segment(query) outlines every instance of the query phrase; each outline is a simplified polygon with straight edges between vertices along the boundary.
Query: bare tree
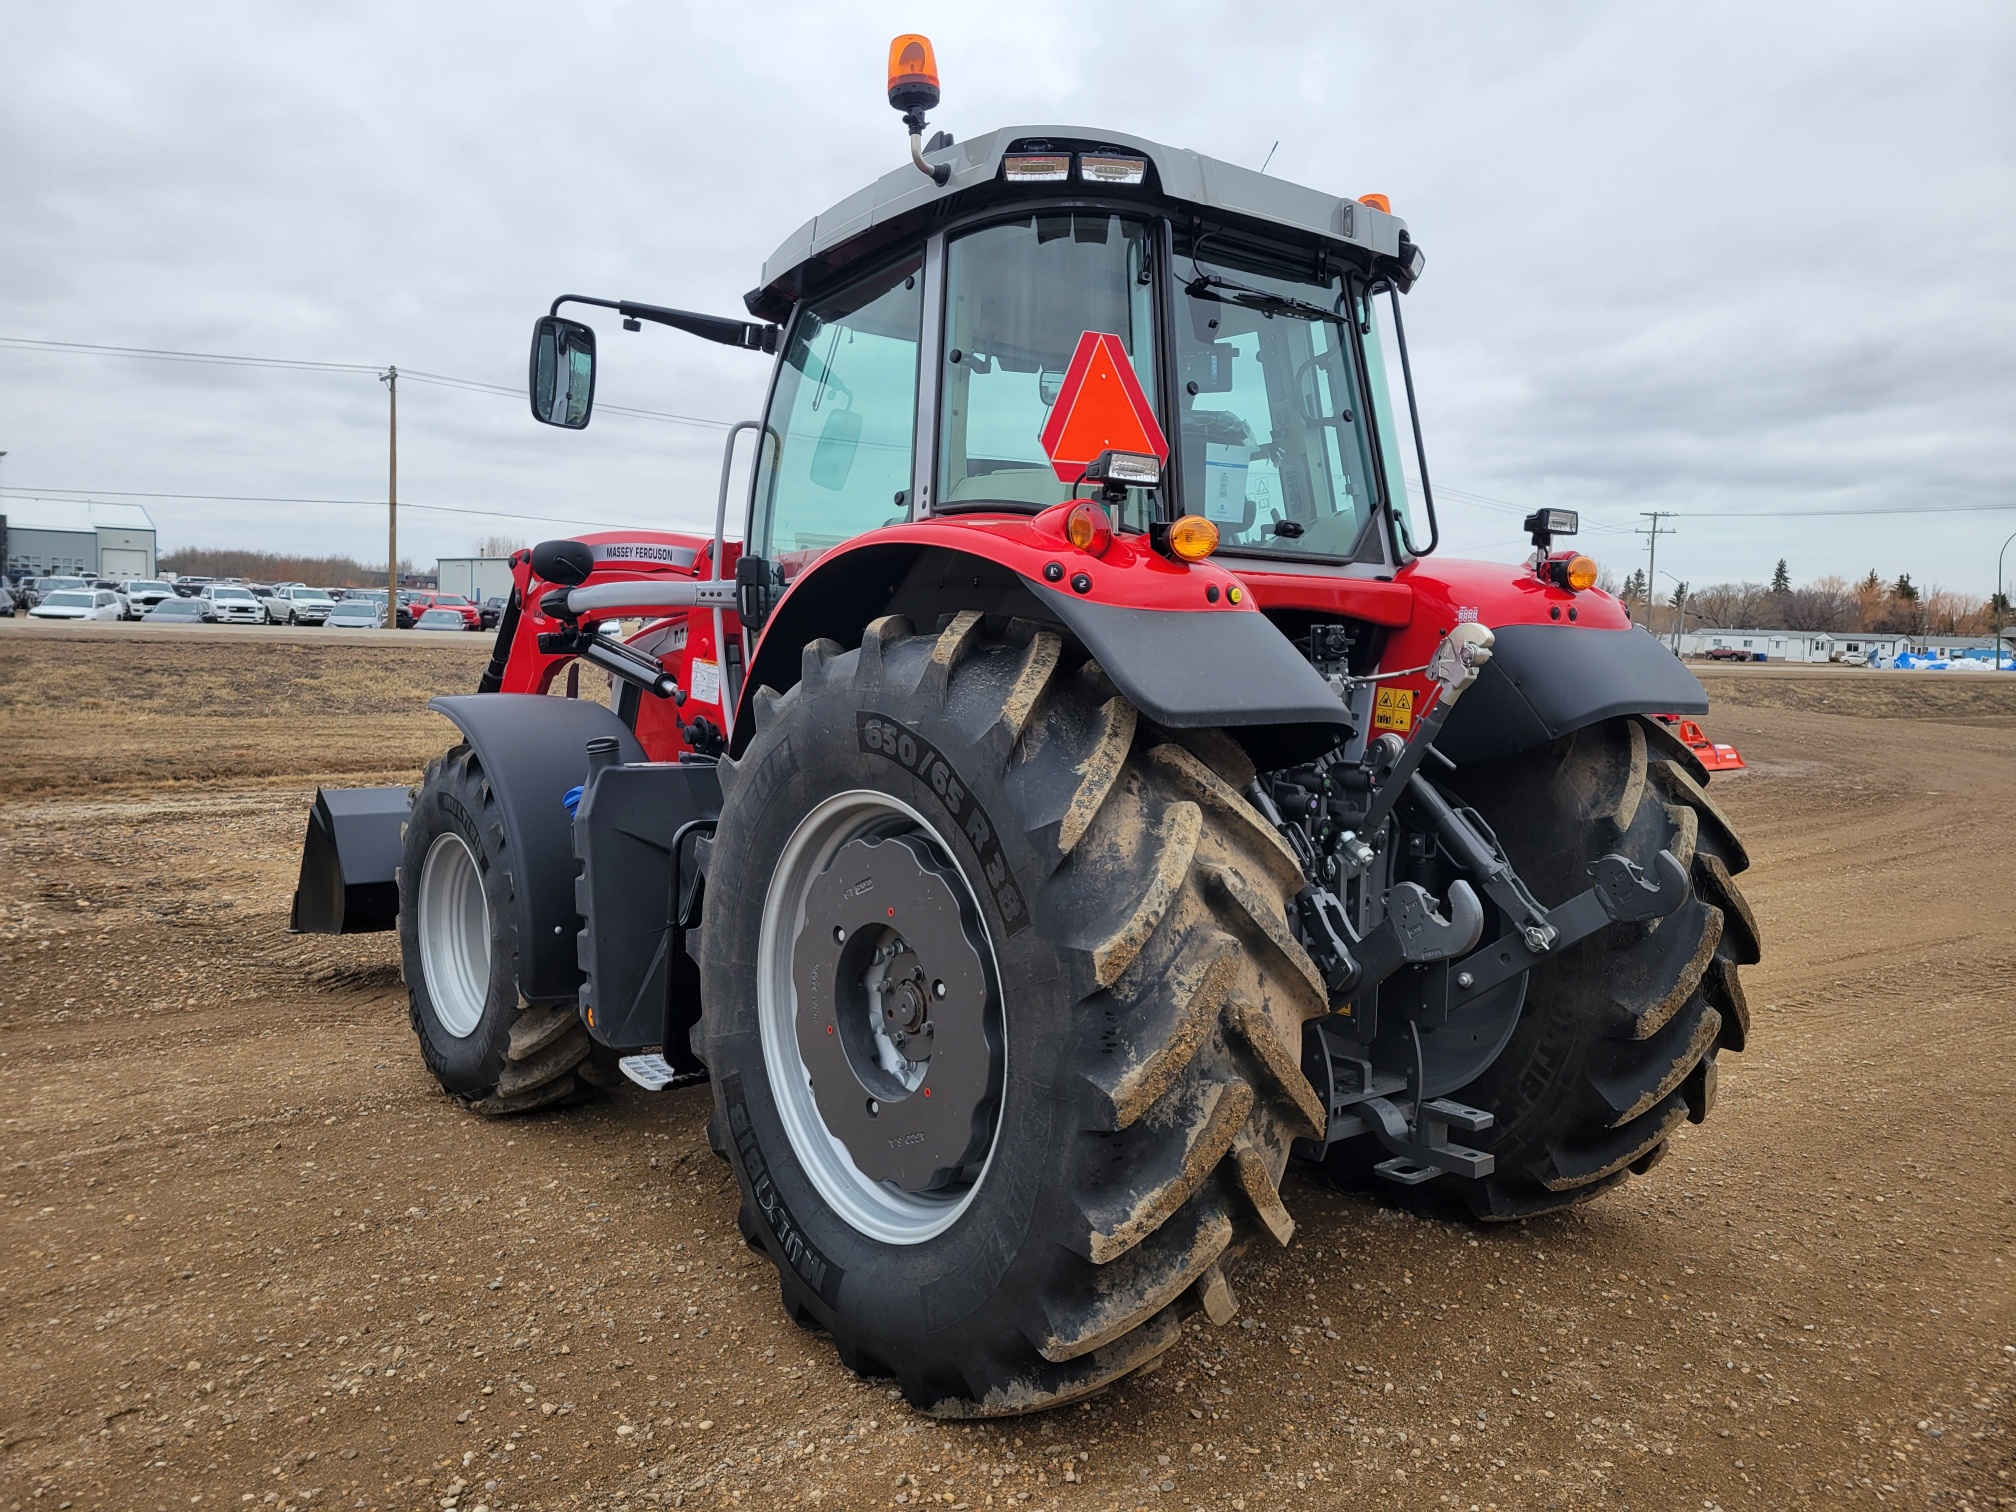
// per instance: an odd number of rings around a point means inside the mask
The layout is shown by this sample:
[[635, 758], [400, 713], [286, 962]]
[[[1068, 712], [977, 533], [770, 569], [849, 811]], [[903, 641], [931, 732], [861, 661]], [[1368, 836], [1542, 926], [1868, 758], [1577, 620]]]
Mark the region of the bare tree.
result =
[[1769, 628], [1763, 621], [1774, 616], [1770, 594], [1763, 583], [1749, 582], [1711, 584], [1691, 592], [1687, 607], [1704, 625], [1719, 628]]
[[475, 543], [475, 556], [486, 558], [505, 558], [520, 550], [525, 549], [527, 543], [518, 538], [499, 534], [484, 537]]
[[1782, 594], [1774, 594], [1786, 628], [1795, 630], [1832, 632], [1851, 628], [1859, 622], [1858, 606], [1853, 588], [1839, 576], [1828, 576]]

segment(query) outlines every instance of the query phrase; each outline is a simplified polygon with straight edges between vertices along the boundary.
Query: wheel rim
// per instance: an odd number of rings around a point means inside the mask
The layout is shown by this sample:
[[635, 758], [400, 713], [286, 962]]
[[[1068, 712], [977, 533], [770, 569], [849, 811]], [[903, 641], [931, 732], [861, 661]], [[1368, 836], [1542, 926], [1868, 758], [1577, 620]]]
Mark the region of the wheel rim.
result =
[[488, 995], [490, 934], [487, 905], [481, 875], [466, 841], [451, 831], [435, 838], [423, 863], [417, 906], [417, 929], [429, 1003], [440, 1026], [455, 1039], [467, 1038], [478, 1027]]
[[[887, 1244], [916, 1244], [940, 1235], [962, 1216], [985, 1180], [997, 1140], [1006, 1055], [998, 965], [970, 884], [938, 831], [916, 809], [885, 793], [856, 789], [828, 798], [803, 818], [781, 854], [767, 891], [758, 952], [757, 1006], [762, 1049], [782, 1124], [803, 1170], [826, 1203], [857, 1231]], [[898, 1143], [866, 1133], [900, 1128], [899, 1119], [930, 1115], [933, 1137], [919, 1144], [939, 1157], [902, 1165]], [[883, 866], [874, 920], [859, 897], [844, 901], [836, 860], [851, 878], [871, 856]], [[906, 920], [933, 897], [941, 904], [935, 926], [899, 931], [880, 917], [885, 903], [897, 903]], [[944, 1025], [922, 1063], [908, 1059], [895, 1036], [933, 1030]], [[899, 1009], [911, 979], [921, 983], [932, 1026]], [[836, 988], [822, 998], [808, 985], [829, 969]], [[971, 1115], [968, 1133], [953, 1135], [949, 1110]], [[947, 1165], [946, 1140], [971, 1142]], [[837, 908], [850, 911], [838, 925], [827, 915]]]

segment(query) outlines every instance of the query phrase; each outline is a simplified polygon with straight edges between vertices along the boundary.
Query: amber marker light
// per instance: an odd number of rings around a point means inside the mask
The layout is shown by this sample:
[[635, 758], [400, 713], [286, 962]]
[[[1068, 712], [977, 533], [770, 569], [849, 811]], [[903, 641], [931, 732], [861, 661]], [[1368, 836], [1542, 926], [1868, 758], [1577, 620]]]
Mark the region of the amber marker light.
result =
[[893, 108], [904, 111], [935, 109], [940, 100], [940, 86], [934, 51], [928, 38], [920, 34], [906, 34], [895, 37], [890, 45], [888, 68], [888, 99]]
[[1103, 508], [1089, 501], [1081, 501], [1070, 510], [1064, 521], [1064, 532], [1067, 539], [1074, 547], [1095, 556], [1102, 556], [1111, 544], [1113, 533], [1111, 519]]
[[1195, 515], [1184, 515], [1168, 526], [1167, 542], [1170, 553], [1178, 559], [1189, 562], [1200, 561], [1212, 554], [1219, 546], [1219, 532], [1217, 526], [1207, 518]]
[[1598, 566], [1589, 556], [1576, 554], [1563, 558], [1558, 558], [1551, 563], [1553, 580], [1559, 586], [1578, 593], [1587, 590], [1595, 585], [1598, 575]]
[[1388, 214], [1392, 214], [1390, 198], [1382, 193], [1367, 193], [1359, 197], [1359, 203]]

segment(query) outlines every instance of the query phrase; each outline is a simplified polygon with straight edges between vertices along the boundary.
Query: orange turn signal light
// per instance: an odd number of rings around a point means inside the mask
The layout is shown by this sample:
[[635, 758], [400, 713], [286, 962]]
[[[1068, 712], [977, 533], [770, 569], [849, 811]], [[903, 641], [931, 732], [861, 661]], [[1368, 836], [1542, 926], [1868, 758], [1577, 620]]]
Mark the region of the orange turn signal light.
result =
[[1095, 556], [1102, 556], [1110, 545], [1113, 537], [1112, 522], [1106, 511], [1096, 503], [1082, 501], [1075, 505], [1066, 516], [1064, 523], [1065, 536], [1073, 546]]
[[1203, 516], [1184, 515], [1169, 525], [1167, 536], [1168, 549], [1174, 557], [1187, 562], [1199, 561], [1211, 555], [1219, 546], [1219, 533], [1217, 525]]
[[1576, 554], [1553, 558], [1548, 564], [1548, 576], [1560, 587], [1576, 592], [1586, 591], [1595, 585], [1598, 577], [1598, 565], [1586, 555]]
[[920, 34], [904, 34], [896, 37], [890, 45], [888, 68], [888, 99], [893, 108], [903, 111], [935, 109], [940, 100], [940, 86], [935, 56], [930, 39]]
[[1369, 193], [1359, 196], [1359, 203], [1388, 214], [1392, 213], [1390, 200], [1388, 196], [1382, 193]]

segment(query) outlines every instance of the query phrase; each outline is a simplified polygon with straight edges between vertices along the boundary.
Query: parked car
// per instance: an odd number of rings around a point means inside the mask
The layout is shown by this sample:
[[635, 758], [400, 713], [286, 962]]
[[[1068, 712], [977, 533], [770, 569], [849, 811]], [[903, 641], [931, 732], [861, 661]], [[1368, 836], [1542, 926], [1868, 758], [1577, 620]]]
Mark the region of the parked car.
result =
[[208, 601], [200, 598], [186, 598], [172, 596], [153, 605], [142, 617], [142, 624], [161, 626], [199, 625], [216, 622], [216, 615]]
[[1742, 648], [1725, 646], [1716, 646], [1708, 649], [1705, 654], [1708, 660], [1723, 661], [1735, 661], [1748, 662], [1756, 658], [1753, 652]]
[[383, 599], [360, 596], [352, 596], [335, 603], [323, 622], [326, 628], [355, 629], [369, 629], [382, 628], [384, 621]]
[[457, 607], [444, 606], [425, 609], [414, 626], [419, 631], [450, 631], [461, 632], [468, 628], [460, 611]]
[[127, 603], [129, 618], [136, 620], [143, 618], [148, 611], [158, 604], [175, 596], [173, 587], [165, 581], [153, 580], [127, 580], [118, 586]]
[[75, 588], [55, 590], [44, 596], [42, 602], [29, 611], [31, 617], [46, 619], [119, 621], [123, 613], [122, 601], [117, 593], [108, 589]]
[[451, 608], [457, 610], [467, 630], [480, 630], [482, 626], [480, 610], [467, 599], [459, 595], [446, 593], [436, 590], [416, 590], [406, 597], [421, 612], [435, 608]]
[[480, 621], [480, 628], [487, 631], [496, 629], [500, 623], [507, 600], [501, 596], [492, 596], [483, 600], [479, 607]]
[[79, 576], [50, 575], [25, 580], [24, 586], [29, 587], [29, 601], [31, 608], [38, 605], [52, 592], [63, 591], [87, 590], [90, 586], [85, 579]]
[[176, 593], [180, 596], [193, 598], [201, 596], [202, 589], [212, 583], [212, 579], [201, 576], [184, 576], [176, 579], [173, 584]]
[[264, 603], [268, 623], [304, 624], [311, 625], [324, 623], [335, 604], [323, 590], [302, 585], [291, 585], [278, 590]]
[[197, 597], [210, 604], [215, 618], [219, 623], [262, 623], [265, 618], [265, 608], [259, 599], [247, 588], [239, 585], [212, 583], [204, 585]]

